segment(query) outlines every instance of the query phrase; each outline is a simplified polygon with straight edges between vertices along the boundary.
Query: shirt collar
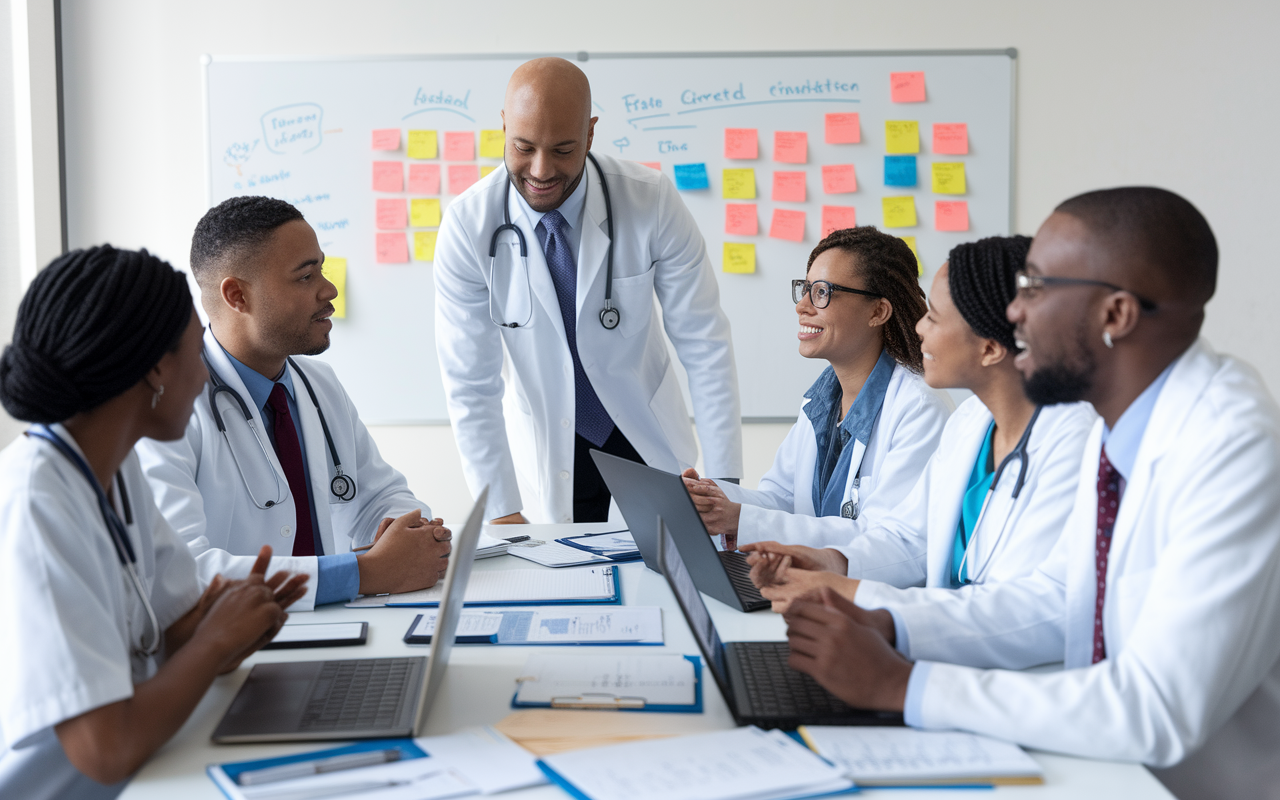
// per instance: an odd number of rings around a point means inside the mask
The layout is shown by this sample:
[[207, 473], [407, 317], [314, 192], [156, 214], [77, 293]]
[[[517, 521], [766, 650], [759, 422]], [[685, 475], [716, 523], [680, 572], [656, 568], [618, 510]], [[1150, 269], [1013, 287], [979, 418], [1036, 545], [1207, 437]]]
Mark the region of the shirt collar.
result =
[[1177, 361], [1171, 364], [1134, 400], [1117, 421], [1114, 428], [1109, 428], [1104, 424], [1102, 438], [1109, 461], [1127, 482], [1130, 478], [1146, 428], [1160, 393]]
[[296, 404], [296, 399], [291, 374], [286, 365], [277, 381], [271, 380], [244, 364], [227, 351], [219, 342], [221, 347], [248, 391], [255, 407], [261, 411], [265, 406], [276, 382], [283, 383], [290, 399]]
[[[569, 197], [565, 199], [557, 209], [570, 227], [576, 230], [580, 230], [585, 204], [585, 199], [587, 184], [586, 164], [581, 179]], [[547, 212], [538, 212], [532, 209], [519, 192], [512, 192], [517, 207], [525, 216], [531, 228], [536, 228]]]
[[[845, 441], [853, 437], [867, 445], [877, 416], [882, 406], [896, 363], [886, 350], [882, 352], [875, 366], [860, 390], [848, 413], [840, 426]], [[808, 416], [815, 431], [820, 453], [831, 434], [830, 426], [839, 414], [833, 411], [842, 398], [840, 384], [833, 368], [828, 366], [805, 394], [810, 401], [804, 407], [804, 413]]]

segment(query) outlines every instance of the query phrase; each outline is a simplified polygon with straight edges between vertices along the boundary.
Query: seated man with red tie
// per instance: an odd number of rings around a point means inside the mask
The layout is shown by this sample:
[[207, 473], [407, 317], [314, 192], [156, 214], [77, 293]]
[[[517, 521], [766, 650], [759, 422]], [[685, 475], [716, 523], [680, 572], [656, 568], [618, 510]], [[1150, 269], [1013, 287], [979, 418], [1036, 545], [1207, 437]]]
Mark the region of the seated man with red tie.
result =
[[[1062, 203], [1037, 232], [1008, 314], [1026, 348], [1017, 360], [1029, 399], [1044, 404], [1088, 400], [1101, 416], [1085, 449], [1075, 503], [1058, 544], [1037, 571], [1019, 580], [970, 587], [937, 599], [865, 611], [828, 590], [788, 609], [790, 663], [854, 706], [904, 711], [907, 724], [928, 729], [966, 729], [1037, 748], [1088, 757], [1143, 762], [1181, 799], [1275, 797], [1280, 777], [1280, 413], [1259, 374], [1245, 362], [1215, 352], [1198, 334], [1216, 284], [1218, 250], [1208, 223], [1187, 200], [1161, 189], [1136, 187], [1090, 192]], [[1063, 661], [1062, 671], [1032, 673], [1009, 671]]]
[[328, 349], [336, 289], [321, 273], [324, 256], [313, 229], [293, 205], [267, 197], [236, 197], [211, 209], [197, 225], [191, 248], [191, 265], [208, 319], [203, 355], [210, 381], [196, 405], [184, 437], [172, 442], [142, 441], [136, 446], [159, 508], [196, 557], [200, 578], [207, 583], [218, 573], [237, 579], [247, 575], [262, 544], [284, 555], [274, 558], [270, 569], [310, 574], [307, 596], [293, 607], [302, 610], [364, 594], [409, 591], [433, 586], [446, 571], [451, 533], [409, 489], [403, 476], [385, 462], [330, 365], [308, 358]]

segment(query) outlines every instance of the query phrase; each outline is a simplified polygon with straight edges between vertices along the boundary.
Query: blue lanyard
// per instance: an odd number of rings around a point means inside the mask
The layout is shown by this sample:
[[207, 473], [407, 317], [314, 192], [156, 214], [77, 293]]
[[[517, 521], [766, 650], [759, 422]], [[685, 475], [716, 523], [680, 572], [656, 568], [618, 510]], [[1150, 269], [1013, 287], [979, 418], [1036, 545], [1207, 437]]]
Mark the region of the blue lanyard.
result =
[[[90, 467], [80, 455], [46, 425], [36, 425], [29, 430], [28, 434], [50, 442], [69, 460], [76, 465], [94, 490], [97, 497], [101, 512], [119, 559], [122, 565], [137, 564], [137, 558], [125, 526], [115, 511]], [[120, 481], [122, 503], [127, 507], [128, 502], [123, 493], [123, 482]]]

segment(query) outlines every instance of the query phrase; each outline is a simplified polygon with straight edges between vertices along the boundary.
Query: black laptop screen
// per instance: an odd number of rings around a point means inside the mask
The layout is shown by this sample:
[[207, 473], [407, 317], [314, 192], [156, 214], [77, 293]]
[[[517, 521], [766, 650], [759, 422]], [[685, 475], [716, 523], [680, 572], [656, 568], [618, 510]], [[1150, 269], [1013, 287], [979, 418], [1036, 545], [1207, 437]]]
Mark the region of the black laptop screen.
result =
[[673, 538], [664, 524], [659, 523], [659, 545], [662, 570], [676, 598], [714, 677], [727, 702], [732, 702], [724, 659], [724, 648], [713, 622], [697, 588], [685, 565]]

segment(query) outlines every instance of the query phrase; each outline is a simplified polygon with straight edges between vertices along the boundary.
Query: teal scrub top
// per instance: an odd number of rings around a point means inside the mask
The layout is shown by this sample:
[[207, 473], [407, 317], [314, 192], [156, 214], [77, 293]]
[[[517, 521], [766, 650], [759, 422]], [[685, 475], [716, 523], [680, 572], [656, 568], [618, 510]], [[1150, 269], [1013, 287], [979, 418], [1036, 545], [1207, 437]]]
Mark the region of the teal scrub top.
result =
[[962, 560], [979, 518], [995, 472], [992, 450], [993, 446], [994, 422], [989, 427], [987, 433], [972, 470], [966, 490], [962, 498], [961, 514], [953, 549], [950, 573], [950, 584], [953, 589], [969, 583], [968, 574], [968, 562], [961, 568]]

